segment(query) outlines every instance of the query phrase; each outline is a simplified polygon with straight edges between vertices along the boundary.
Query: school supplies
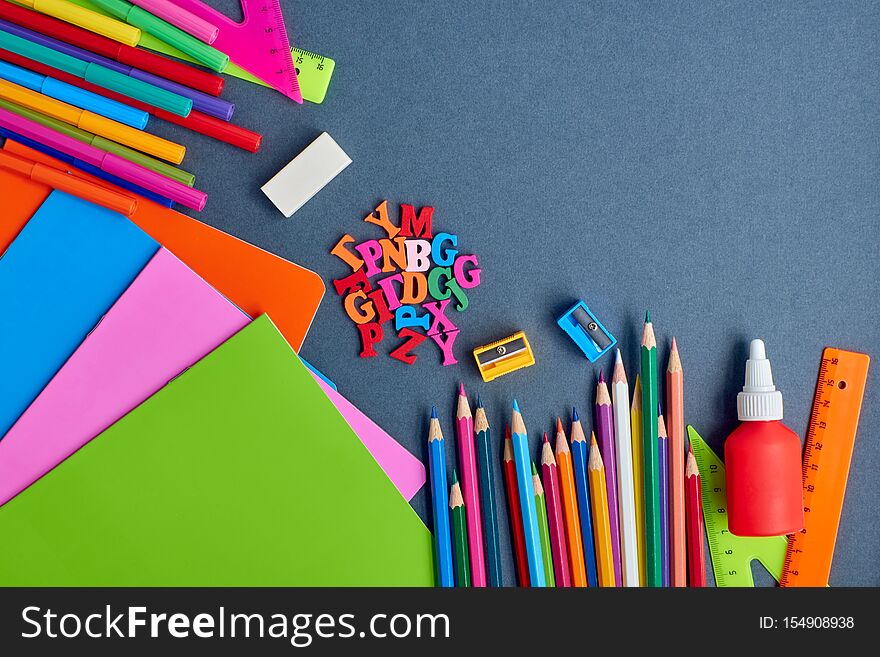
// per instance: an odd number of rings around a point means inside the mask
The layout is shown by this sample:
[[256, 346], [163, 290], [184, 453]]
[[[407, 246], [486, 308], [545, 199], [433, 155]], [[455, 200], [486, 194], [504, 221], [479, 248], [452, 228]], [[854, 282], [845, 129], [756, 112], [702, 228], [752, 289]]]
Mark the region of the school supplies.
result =
[[224, 78], [145, 50], [126, 45], [48, 16], [18, 6], [9, 2], [0, 2], [0, 18], [45, 35], [79, 47], [138, 69], [152, 73], [194, 89], [216, 96], [220, 94], [224, 85]]
[[462, 492], [457, 477], [457, 472], [453, 469], [453, 483], [450, 490], [449, 499], [449, 504], [451, 515], [453, 553], [455, 566], [455, 579], [457, 587], [471, 587], [471, 570], [469, 562], [469, 540], [467, 524], [465, 503], [462, 496]]
[[429, 586], [433, 584], [431, 534], [369, 454], [267, 317], [263, 315], [163, 388], [0, 511], [0, 531], [17, 539], [0, 543], [0, 581], [3, 585], [106, 586]]
[[489, 423], [480, 397], [478, 395], [477, 406], [474, 419], [475, 444], [478, 466], [486, 566], [488, 585], [494, 587], [503, 586], [502, 562], [499, 531], [497, 521], [497, 505], [494, 470], [493, 466], [496, 456], [491, 444]]
[[633, 391], [632, 402], [630, 408], [630, 417], [632, 437], [633, 477], [635, 491], [634, 498], [635, 506], [638, 554], [639, 587], [646, 586], [645, 520], [644, 467], [642, 429], [641, 401], [642, 397], [640, 377], [637, 373]]
[[721, 587], [754, 587], [750, 562], [757, 559], [778, 582], [781, 576], [788, 540], [783, 536], [753, 538], [734, 536], [728, 528], [728, 505], [727, 500], [725, 466], [692, 426], [687, 425], [688, 437], [700, 473], [703, 515], [716, 586]]
[[296, 69], [296, 73], [303, 99], [319, 104], [324, 101], [335, 66], [335, 61], [330, 58], [298, 48], [292, 48], [291, 51]]
[[81, 109], [4, 80], [0, 78], [0, 98], [16, 103], [70, 124], [139, 150], [145, 153], [176, 163], [182, 161], [185, 151], [185, 147], [170, 141], [117, 122], [86, 110]]
[[510, 533], [514, 554], [514, 559], [517, 575], [517, 582], [520, 587], [529, 587], [529, 568], [527, 560], [522, 514], [518, 489], [517, 474], [509, 425], [507, 425], [503, 449], [502, 465], [507, 501], [508, 516], [510, 524]]
[[534, 499], [537, 517], [537, 523], [541, 549], [542, 565], [546, 587], [555, 587], [556, 585], [552, 552], [545, 492], [534, 461], [531, 465], [532, 479], [532, 487], [534, 491]]
[[291, 216], [350, 164], [351, 160], [328, 133], [324, 132], [266, 183], [260, 189], [286, 218]]
[[673, 337], [666, 375], [668, 447], [669, 453], [669, 517], [670, 585], [676, 587], [687, 587], [685, 492], [684, 436], [685, 432], [683, 370], [676, 341]]
[[0, 62], [0, 78], [55, 99], [92, 112], [140, 130], [145, 128], [149, 117], [148, 113], [76, 87], [47, 76], [41, 75], [7, 63]]
[[804, 529], [790, 536], [780, 586], [827, 586], [831, 569], [833, 556], [870, 360], [866, 354], [826, 347], [822, 355], [814, 400], [804, 447], [803, 470], [803, 488], [805, 519]]
[[517, 402], [514, 399], [511, 423], [511, 438], [517, 477], [517, 486], [519, 494], [527, 560], [529, 568], [529, 582], [532, 587], [546, 587], [546, 581], [543, 564], [544, 559], [539, 536], [537, 521], [537, 514], [534, 496], [534, 485], [531, 479], [528, 439], [526, 428]]
[[616, 586], [608, 501], [604, 467], [599, 447], [593, 433], [591, 440], [588, 469], [590, 493], [592, 506], [592, 514], [598, 573], [598, 586], [603, 587], [612, 587]]
[[218, 27], [180, 7], [169, 0], [132, 0], [132, 4], [136, 5], [202, 41], [207, 44], [214, 43], [219, 32]]
[[30, 220], [0, 259], [0, 298], [4, 299], [0, 324], [0, 361], [4, 363], [0, 386], [0, 436], [4, 435], [159, 248], [155, 241], [123, 217], [104, 208], [60, 192], [54, 192]]
[[646, 586], [659, 588], [662, 584], [660, 499], [658, 461], [658, 426], [657, 409], [659, 401], [656, 341], [649, 313], [646, 313], [643, 335], [640, 350], [642, 431], [644, 471], [644, 512], [645, 518]]
[[193, 100], [93, 62], [78, 58], [17, 35], [23, 29], [0, 20], [0, 48], [26, 58], [52, 67], [128, 97], [145, 102], [177, 115], [187, 117], [192, 109]]
[[637, 493], [633, 479], [633, 465], [630, 408], [628, 384], [619, 348], [616, 353], [611, 385], [617, 484], [620, 529], [619, 534], [622, 578], [620, 586], [639, 587], [639, 555], [636, 528], [635, 498]]
[[482, 534], [482, 517], [480, 501], [480, 489], [474, 435], [474, 423], [465, 392], [461, 383], [457, 399], [456, 424], [456, 437], [459, 466], [462, 472], [462, 487], [467, 511], [468, 539], [472, 583], [474, 587], [486, 587], [486, 574], [485, 555]]
[[604, 376], [604, 372], [600, 371], [595, 398], [595, 423], [597, 439], [602, 455], [602, 461], [604, 465], [604, 476], [607, 488], [607, 500], [614, 571], [614, 580], [616, 585], [623, 585], [620, 542], [620, 515], [618, 501], [617, 460], [615, 450], [614, 421], [612, 410], [612, 403]]
[[64, 0], [15, 0], [21, 4], [28, 6], [39, 12], [53, 16], [61, 20], [91, 31], [129, 46], [137, 45], [140, 35], [140, 30], [134, 27], [109, 18], [97, 12], [86, 9]]
[[452, 543], [450, 517], [447, 508], [449, 501], [447, 490], [447, 473], [445, 455], [445, 444], [436, 410], [432, 407], [428, 439], [428, 449], [431, 487], [431, 498], [433, 517], [434, 564], [437, 585], [443, 587], [453, 587], [455, 583], [453, 568]]
[[160, 248], [0, 442], [0, 506], [45, 474], [171, 380], [249, 323], [250, 319], [164, 248]]
[[598, 575], [594, 539], [588, 471], [589, 449], [577, 411], [574, 407], [572, 411], [571, 440], [572, 464], [578, 501], [581, 532], [584, 548], [584, 560], [587, 573], [588, 586], [598, 586]]
[[567, 541], [566, 537], [558, 472], [558, 468], [546, 432], [543, 437], [543, 444], [541, 457], [542, 473], [546, 500], [549, 531], [556, 585], [560, 587], [571, 587], [571, 576]]
[[530, 345], [524, 332], [521, 331], [502, 339], [476, 348], [472, 351], [483, 381], [487, 382], [516, 370], [534, 365], [535, 359]]
[[[194, 219], [148, 202], [140, 202], [132, 221], [177, 256], [216, 289], [249, 315], [256, 316], [262, 313], [271, 313], [273, 320], [294, 350], [299, 350], [312, 322], [324, 292], [323, 282], [317, 274]], [[5, 194], [16, 198], [16, 204], [9, 202], [3, 212], [6, 222], [23, 224], [49, 195], [51, 189], [0, 170], [0, 189], [16, 190], [14, 194]], [[58, 168], [58, 161], [8, 141], [3, 149]], [[94, 178], [75, 171], [76, 176], [95, 182]]]
[[0, 107], [0, 126], [73, 157], [83, 160], [107, 173], [114, 175], [196, 210], [202, 210], [207, 200], [207, 194], [152, 171], [112, 153], [107, 153], [90, 145], [80, 142], [6, 110]]
[[687, 561], [687, 586], [692, 587], [706, 587], [705, 557], [704, 550], [704, 533], [705, 529], [703, 517], [701, 494], [701, 482], [699, 469], [691, 446], [687, 453], [685, 476], [686, 504], [685, 503], [686, 521]]
[[0, 152], [0, 167], [16, 172], [35, 181], [99, 205], [128, 216], [132, 215], [137, 207], [137, 200], [133, 197], [122, 194], [90, 182], [84, 181], [67, 173], [10, 153]]
[[661, 567], [661, 585], [667, 588], [670, 584], [669, 526], [669, 443], [662, 410], [658, 409], [658, 465], [659, 479], [660, 523]]
[[565, 526], [572, 586], [577, 587], [584, 587], [588, 586], [585, 563], [581, 525], [571, 453], [561, 422], [561, 418], [557, 417], [556, 450], [556, 459], [559, 478], [560, 492]]
[[558, 325], [565, 331], [589, 360], [594, 362], [612, 348], [617, 342], [613, 335], [607, 331], [583, 301], [578, 301], [557, 320]]

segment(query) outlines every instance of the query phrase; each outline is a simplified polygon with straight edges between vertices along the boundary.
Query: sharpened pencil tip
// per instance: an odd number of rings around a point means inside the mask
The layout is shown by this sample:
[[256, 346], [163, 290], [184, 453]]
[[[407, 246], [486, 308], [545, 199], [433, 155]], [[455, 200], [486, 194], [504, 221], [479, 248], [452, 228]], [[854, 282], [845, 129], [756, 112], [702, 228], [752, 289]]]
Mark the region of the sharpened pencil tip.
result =
[[605, 382], [604, 371], [600, 371], [598, 381], [599, 383], [603, 383]]
[[452, 478], [453, 484], [457, 484], [458, 482], [457, 471], [455, 468], [453, 469]]
[[622, 362], [622, 358], [621, 353], [619, 348], [616, 349], [615, 363], [619, 363]]
[[538, 474], [536, 466], [533, 460], [531, 463], [531, 467], [532, 475], [535, 476]]
[[651, 323], [650, 313], [647, 309], [646, 311], [645, 319], [645, 323]]
[[576, 407], [572, 407], [572, 421], [574, 422], [578, 422], [579, 420], [579, 416]]
[[477, 408], [483, 408], [483, 405], [481, 400], [481, 396], [478, 392], [477, 399]]
[[675, 336], [672, 337], [672, 341], [671, 350], [673, 351], [677, 351], [677, 345]]
[[513, 402], [513, 410], [518, 413], [520, 413], [520, 409], [518, 403], [516, 399], [514, 399]]
[[466, 396], [465, 389], [464, 391], [463, 383], [460, 382], [459, 395], [462, 396]]
[[434, 406], [432, 406], [431, 415], [431, 419], [437, 419], [438, 416], [437, 415], [436, 407]]
[[557, 420], [557, 433], [561, 433], [563, 431], [561, 419], [558, 415]]
[[543, 434], [543, 443], [549, 443], [547, 432], [545, 431]]

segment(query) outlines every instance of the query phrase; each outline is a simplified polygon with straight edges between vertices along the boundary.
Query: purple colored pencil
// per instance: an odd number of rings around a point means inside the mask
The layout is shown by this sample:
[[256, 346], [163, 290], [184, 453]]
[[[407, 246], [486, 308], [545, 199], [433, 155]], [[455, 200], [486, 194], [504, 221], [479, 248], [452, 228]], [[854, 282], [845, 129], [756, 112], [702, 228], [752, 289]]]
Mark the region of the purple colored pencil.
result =
[[180, 84], [127, 65], [29, 29], [14, 24], [0, 19], [0, 28], [6, 32], [86, 62], [98, 64], [114, 71], [192, 100], [193, 108], [216, 118], [227, 121], [231, 119], [234, 109], [234, 103], [208, 95]]
[[658, 459], [660, 499], [660, 533], [661, 555], [661, 587], [670, 587], [669, 521], [669, 441], [662, 413], [658, 407]]
[[616, 465], [612, 403], [604, 375], [600, 372], [596, 393], [596, 435], [605, 469], [607, 495], [615, 579], [615, 586], [622, 586], [622, 571], [619, 535], [619, 516]]

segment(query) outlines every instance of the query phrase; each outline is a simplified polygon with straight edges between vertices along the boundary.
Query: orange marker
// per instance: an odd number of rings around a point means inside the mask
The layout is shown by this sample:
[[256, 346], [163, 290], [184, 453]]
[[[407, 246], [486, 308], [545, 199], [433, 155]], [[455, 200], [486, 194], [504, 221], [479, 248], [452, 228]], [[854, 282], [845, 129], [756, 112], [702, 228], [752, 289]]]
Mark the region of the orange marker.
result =
[[569, 559], [572, 578], [572, 587], [588, 587], [588, 582], [585, 567], [584, 552], [571, 452], [561, 423], [561, 419], [557, 417], [557, 431], [555, 447], [565, 527], [568, 540]]
[[669, 508], [670, 512], [669, 539], [670, 567], [670, 582], [672, 587], [687, 587], [687, 578], [685, 498], [684, 437], [685, 430], [684, 409], [683, 373], [680, 357], [675, 338], [673, 336], [666, 377], [669, 463]]
[[137, 199], [103, 187], [97, 184], [83, 180], [68, 172], [63, 171], [0, 150], [0, 166], [21, 174], [33, 180], [113, 210], [129, 217], [133, 215], [137, 208]]

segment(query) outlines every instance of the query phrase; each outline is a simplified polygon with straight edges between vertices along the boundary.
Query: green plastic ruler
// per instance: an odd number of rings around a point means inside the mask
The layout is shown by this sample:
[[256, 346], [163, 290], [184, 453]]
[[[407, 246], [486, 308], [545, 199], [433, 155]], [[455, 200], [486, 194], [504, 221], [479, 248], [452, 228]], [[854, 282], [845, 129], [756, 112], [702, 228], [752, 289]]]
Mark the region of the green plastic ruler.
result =
[[734, 536], [728, 529], [725, 467], [722, 462], [692, 426], [688, 426], [688, 435], [700, 471], [703, 513], [713, 568], [717, 587], [754, 587], [750, 562], [757, 559], [778, 582], [781, 576], [787, 547], [787, 537], [765, 537], [755, 538]]

